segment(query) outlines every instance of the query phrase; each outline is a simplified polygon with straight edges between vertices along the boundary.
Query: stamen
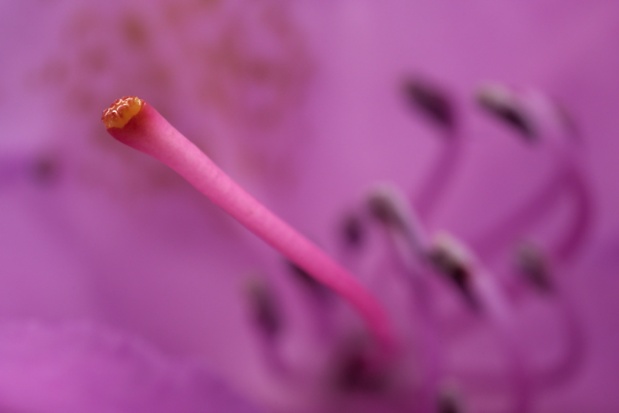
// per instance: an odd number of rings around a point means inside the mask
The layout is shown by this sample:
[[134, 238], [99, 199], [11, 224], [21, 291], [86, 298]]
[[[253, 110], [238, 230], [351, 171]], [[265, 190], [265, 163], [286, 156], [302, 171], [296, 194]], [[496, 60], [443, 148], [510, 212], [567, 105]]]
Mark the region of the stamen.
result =
[[103, 121], [111, 135], [118, 140], [159, 160], [175, 171], [234, 218], [308, 273], [340, 295], [354, 307], [365, 321], [375, 337], [385, 350], [394, 350], [395, 342], [391, 325], [383, 309], [371, 293], [350, 273], [334, 261], [324, 252], [271, 212], [241, 188], [221, 170], [199, 149], [171, 125], [150, 105], [135, 97], [119, 99], [103, 114]]
[[[428, 284], [430, 269], [429, 256], [430, 246], [421, 224], [407, 203], [405, 195], [394, 186], [386, 184], [382, 184], [375, 187], [369, 194], [367, 201], [368, 208], [373, 217], [383, 224], [397, 253], [395, 270], [401, 273], [410, 293], [413, 314], [413, 318], [418, 319], [418, 328], [424, 332], [419, 339], [420, 350], [423, 354], [418, 366], [424, 371], [424, 379], [422, 387], [423, 397], [418, 398], [417, 403], [420, 411], [435, 411], [435, 398], [441, 374], [441, 341], [437, 333], [437, 322], [433, 306], [432, 297]], [[394, 261], [390, 255], [387, 262]]]
[[548, 294], [554, 290], [554, 287], [549, 275], [546, 261], [537, 247], [530, 244], [523, 244], [517, 251], [516, 264], [519, 271], [529, 282], [533, 286], [540, 292]]
[[286, 260], [286, 264], [290, 271], [289, 272], [308, 290], [312, 293], [312, 295], [322, 301], [323, 303], [331, 298], [331, 291], [322, 284], [297, 265], [292, 262]]
[[405, 84], [407, 96], [416, 109], [421, 110], [431, 120], [444, 127], [445, 140], [438, 156], [428, 174], [421, 189], [414, 195], [413, 202], [416, 210], [420, 217], [427, 219], [433, 214], [439, 202], [455, 175], [461, 160], [463, 142], [458, 131], [458, 122], [455, 105], [452, 98], [435, 85], [420, 79], [412, 79]]
[[364, 241], [365, 237], [365, 230], [363, 224], [359, 218], [355, 215], [350, 214], [346, 216], [341, 225], [341, 235], [344, 242], [345, 246], [349, 247], [353, 249], [357, 249], [361, 247]]
[[284, 321], [283, 312], [275, 292], [269, 283], [262, 277], [253, 276], [247, 280], [243, 290], [248, 306], [249, 313], [258, 333], [257, 342], [266, 361], [268, 366], [282, 376], [289, 380], [294, 379], [294, 373], [289, 364], [283, 357], [280, 344], [283, 337], [285, 319]]
[[556, 302], [556, 307], [564, 332], [565, 337], [564, 342], [566, 346], [554, 363], [537, 369], [534, 375], [536, 385], [540, 387], [554, 386], [565, 381], [577, 372], [583, 361], [586, 347], [581, 323], [579, 321], [574, 307], [565, 296], [565, 293], [552, 282], [550, 271], [546, 258], [540, 250], [533, 245], [527, 243], [518, 250], [518, 263], [521, 271], [540, 292], [547, 294], [552, 293], [552, 300]]
[[507, 299], [500, 288], [495, 278], [480, 265], [470, 251], [449, 234], [441, 234], [437, 244], [443, 245], [442, 249], [446, 251], [451, 259], [467, 269], [467, 286], [484, 319], [488, 322], [500, 340], [508, 362], [512, 391], [514, 398], [512, 405], [514, 413], [526, 412], [530, 403], [530, 391], [531, 383], [526, 373], [522, 351], [518, 343], [513, 320], [512, 312]]
[[317, 337], [321, 340], [328, 342], [333, 338], [336, 326], [333, 319], [333, 313], [334, 305], [339, 302], [333, 299], [335, 298], [330, 289], [318, 281], [304, 270], [291, 261], [285, 260], [284, 264], [287, 268], [289, 274], [304, 288], [306, 293], [305, 297], [309, 312], [313, 321]]
[[17, 183], [22, 180], [29, 180], [35, 184], [45, 186], [53, 183], [59, 178], [60, 172], [60, 168], [57, 160], [49, 155], [45, 154], [36, 157], [11, 155], [0, 157], [0, 188]]
[[372, 216], [386, 226], [393, 228], [403, 230], [408, 228], [409, 224], [406, 220], [406, 215], [403, 211], [407, 209], [407, 206], [397, 194], [396, 190], [389, 184], [377, 184], [369, 193], [367, 199], [367, 206]]
[[388, 387], [390, 383], [389, 369], [386, 369], [383, 364], [377, 364], [373, 359], [366, 346], [362, 343], [348, 343], [333, 363], [333, 385], [341, 391], [349, 393], [379, 393], [385, 391]]
[[264, 332], [267, 337], [273, 339], [279, 336], [283, 329], [282, 313], [278, 306], [276, 297], [267, 284], [263, 280], [256, 278], [252, 278], [247, 283], [245, 290], [249, 304], [251, 316], [259, 329]]
[[440, 395], [439, 402], [438, 413], [462, 413], [464, 410], [460, 398], [456, 395], [454, 391], [443, 391]]
[[514, 128], [530, 141], [534, 141], [537, 137], [536, 131], [531, 119], [530, 119], [509, 90], [500, 84], [488, 84], [479, 89], [476, 97], [478, 102], [482, 108]]
[[543, 95], [534, 91], [526, 91], [518, 94], [500, 85], [491, 85], [480, 88], [478, 93], [481, 105], [497, 114], [497, 108], [509, 108], [510, 113], [530, 126], [535, 122], [535, 141], [545, 146], [555, 159], [558, 171], [549, 184], [521, 208], [502, 222], [485, 237], [480, 248], [486, 254], [486, 247], [494, 253], [505, 245], [505, 240], [512, 240], [535, 222], [539, 222], [543, 214], [549, 212], [551, 204], [557, 201], [564, 190], [570, 194], [575, 205], [573, 218], [568, 224], [565, 231], [554, 251], [557, 258], [564, 260], [572, 256], [583, 245], [583, 241], [591, 225], [592, 215], [592, 204], [587, 184], [580, 169], [575, 148], [570, 145], [575, 143], [575, 139], [569, 139], [568, 132], [574, 130], [570, 124], [566, 124], [565, 116], [559, 107]]
[[552, 387], [563, 383], [574, 376], [582, 367], [585, 360], [587, 346], [585, 333], [583, 330], [583, 325], [579, 319], [575, 306], [570, 301], [563, 292], [560, 291], [553, 296], [557, 302], [557, 309], [563, 325], [565, 347], [557, 359], [552, 364], [538, 369], [535, 375], [537, 379], [535, 384], [540, 387]]
[[369, 193], [367, 197], [367, 206], [371, 215], [385, 226], [391, 230], [393, 234], [403, 238], [407, 245], [406, 247], [412, 249], [412, 252], [418, 255], [422, 255], [426, 253], [427, 241], [416, 216], [412, 213], [408, 204], [402, 193], [395, 187], [389, 184], [383, 183], [375, 186]]
[[429, 257], [430, 261], [438, 271], [449, 279], [457, 287], [473, 310], [479, 310], [479, 304], [473, 293], [471, 283], [471, 267], [470, 263], [471, 259], [467, 251], [449, 235], [445, 233], [439, 233], [434, 240], [432, 248], [429, 253]]
[[46, 185], [51, 183], [58, 178], [59, 174], [59, 166], [56, 160], [49, 157], [42, 157], [37, 159], [32, 168], [32, 174], [34, 181], [41, 185]]
[[593, 204], [588, 186], [581, 173], [573, 168], [566, 172], [565, 182], [574, 203], [573, 217], [564, 231], [564, 234], [555, 249], [555, 255], [560, 259], [567, 259], [575, 255], [577, 251], [585, 245], [584, 241], [592, 226], [593, 216]]
[[407, 268], [407, 272], [412, 273], [416, 272], [413, 268], [427, 259], [428, 243], [419, 223], [418, 223], [402, 193], [393, 186], [386, 184], [380, 184], [373, 188], [369, 194], [366, 201], [367, 207], [372, 217], [384, 226], [399, 259]]
[[501, 218], [500, 222], [480, 236], [479, 240], [474, 240], [472, 244], [476, 250], [480, 252], [486, 259], [490, 259], [503, 248], [514, 246], [507, 244], [516, 242], [528, 229], [541, 220], [561, 193], [563, 186], [560, 181], [563, 177], [555, 177], [548, 182], [524, 203], [506, 216]]
[[456, 125], [456, 114], [451, 100], [446, 93], [440, 90], [435, 86], [427, 82], [420, 79], [408, 79], [404, 84], [404, 92], [407, 99], [411, 104], [418, 108], [430, 119], [437, 124], [448, 129], [455, 129]]

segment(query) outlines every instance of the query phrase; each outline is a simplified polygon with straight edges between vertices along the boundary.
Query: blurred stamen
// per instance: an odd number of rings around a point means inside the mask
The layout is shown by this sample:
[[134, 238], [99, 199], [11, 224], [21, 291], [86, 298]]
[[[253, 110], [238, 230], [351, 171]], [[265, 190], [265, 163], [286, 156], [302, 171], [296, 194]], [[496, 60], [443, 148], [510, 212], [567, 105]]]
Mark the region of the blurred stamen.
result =
[[[591, 225], [592, 215], [591, 197], [575, 152], [574, 143], [566, 134], [574, 129], [565, 123], [565, 117], [557, 106], [544, 96], [536, 92], [523, 93], [521, 97], [505, 87], [498, 85], [488, 85], [480, 88], [478, 95], [479, 102], [488, 112], [513, 125], [512, 118], [521, 119], [518, 123], [527, 124], [526, 128], [518, 128], [523, 135], [541, 146], [551, 154], [557, 166], [557, 170], [553, 179], [525, 204], [516, 210], [492, 229], [480, 241], [473, 243], [484, 256], [492, 256], [503, 248], [508, 247], [507, 243], [516, 241], [534, 224], [540, 222], [544, 215], [550, 213], [552, 205], [559, 200], [562, 194], [569, 193], [574, 206], [573, 214], [553, 251], [553, 255], [562, 260], [572, 257], [582, 245]], [[512, 114], [507, 119], [503, 114], [507, 111]]]
[[491, 327], [500, 341], [507, 360], [511, 391], [514, 399], [510, 405], [514, 413], [522, 413], [529, 410], [531, 395], [531, 380], [527, 373], [525, 362], [515, 329], [512, 310], [496, 279], [480, 265], [469, 251], [453, 237], [447, 234], [440, 234], [438, 242], [453, 260], [459, 262], [461, 267], [468, 268], [468, 287], [475, 303], [480, 307], [480, 314]]
[[456, 173], [459, 164], [461, 159], [463, 142], [459, 135], [457, 114], [453, 100], [448, 94], [429, 82], [418, 79], [413, 79], [404, 84], [406, 96], [412, 105], [434, 123], [441, 126], [446, 138], [441, 147], [439, 156], [435, 161], [421, 188], [414, 197], [413, 203], [419, 216], [425, 219], [429, 219]]

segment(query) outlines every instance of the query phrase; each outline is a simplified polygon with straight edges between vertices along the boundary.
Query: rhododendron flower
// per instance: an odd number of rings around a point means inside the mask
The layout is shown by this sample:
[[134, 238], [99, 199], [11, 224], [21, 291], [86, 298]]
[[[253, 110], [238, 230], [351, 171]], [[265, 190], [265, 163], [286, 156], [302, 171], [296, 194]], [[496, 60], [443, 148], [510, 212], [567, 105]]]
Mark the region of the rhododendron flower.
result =
[[[619, 404], [614, 387], [618, 376], [617, 338], [607, 329], [618, 308], [614, 300], [619, 198], [614, 181], [616, 142], [619, 57], [613, 52], [619, 30], [618, 5], [563, 2], [450, 5], [353, 1], [320, 2], [159, 0], [94, 3], [25, 0], [0, 4], [2, 75], [0, 79], [0, 198], [1, 249], [0, 411], [127, 412], [145, 411], [442, 412], [615, 411]], [[134, 151], [150, 154], [174, 170]]]

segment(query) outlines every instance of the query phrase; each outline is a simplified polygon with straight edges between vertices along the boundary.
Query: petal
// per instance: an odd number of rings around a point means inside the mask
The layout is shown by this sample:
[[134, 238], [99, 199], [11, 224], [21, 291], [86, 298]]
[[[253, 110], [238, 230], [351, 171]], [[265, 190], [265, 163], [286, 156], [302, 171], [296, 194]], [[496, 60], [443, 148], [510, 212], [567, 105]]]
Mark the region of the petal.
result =
[[227, 412], [249, 413], [258, 411], [208, 371], [205, 367], [195, 363], [168, 360], [155, 350], [144, 343], [91, 325], [69, 325], [57, 326], [17, 323], [0, 327], [0, 362], [3, 366], [0, 372], [0, 410], [8, 412], [112, 412], [116, 413], [163, 412], [195, 413], [200, 412]]

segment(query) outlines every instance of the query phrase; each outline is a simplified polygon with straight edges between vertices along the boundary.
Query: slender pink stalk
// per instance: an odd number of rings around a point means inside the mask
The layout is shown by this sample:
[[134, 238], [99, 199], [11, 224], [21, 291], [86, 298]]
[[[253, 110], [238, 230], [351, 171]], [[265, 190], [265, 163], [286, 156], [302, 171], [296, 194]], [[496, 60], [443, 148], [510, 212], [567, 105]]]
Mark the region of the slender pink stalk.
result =
[[420, 365], [424, 370], [423, 396], [418, 402], [418, 412], [436, 412], [436, 401], [443, 376], [443, 361], [441, 355], [442, 344], [439, 336], [434, 304], [428, 287], [428, 279], [431, 275], [428, 257], [430, 245], [428, 238], [413, 212], [408, 206], [406, 196], [395, 187], [387, 184], [383, 184], [377, 187], [369, 194], [368, 203], [374, 214], [381, 218], [391, 248], [385, 252], [385, 263], [381, 267], [386, 268], [390, 263], [395, 266], [394, 270], [401, 275], [410, 293], [412, 309], [419, 319], [420, 325], [420, 330], [424, 332], [418, 339], [423, 350], [423, 355]]
[[453, 130], [449, 130], [445, 132], [447, 135], [441, 145], [440, 152], [432, 167], [423, 185], [414, 196], [413, 204], [416, 208], [418, 215], [426, 220], [431, 218], [435, 212], [440, 202], [445, 195], [457, 172], [462, 160], [464, 142], [458, 132]]
[[507, 358], [513, 396], [512, 407], [514, 413], [522, 413], [529, 411], [531, 403], [531, 380], [527, 375], [525, 360], [521, 346], [519, 345], [510, 308], [497, 283], [493, 276], [480, 266], [476, 266], [473, 271], [472, 282], [472, 288], [477, 299], [480, 300], [488, 321], [493, 328], [501, 342]]
[[435, 245], [440, 245], [451, 252], [463, 266], [467, 268], [468, 276], [467, 288], [469, 288], [475, 301], [478, 305], [485, 320], [493, 330], [500, 342], [506, 357], [509, 377], [509, 383], [513, 397], [510, 410], [516, 413], [523, 413], [529, 411], [531, 404], [531, 379], [526, 369], [524, 354], [517, 336], [512, 307], [509, 302], [495, 276], [485, 269], [475, 256], [456, 239], [445, 233], [435, 239]]
[[385, 349], [393, 350], [395, 345], [393, 331], [384, 310], [374, 297], [345, 269], [334, 261], [324, 252], [271, 212], [241, 188], [221, 170], [198, 148], [178, 131], [162, 116], [154, 108], [137, 97], [125, 97], [114, 102], [103, 114], [102, 119], [109, 133], [119, 141], [157, 159], [175, 171], [218, 206], [309, 274], [333, 290], [352, 305], [365, 321], [377, 340]]

